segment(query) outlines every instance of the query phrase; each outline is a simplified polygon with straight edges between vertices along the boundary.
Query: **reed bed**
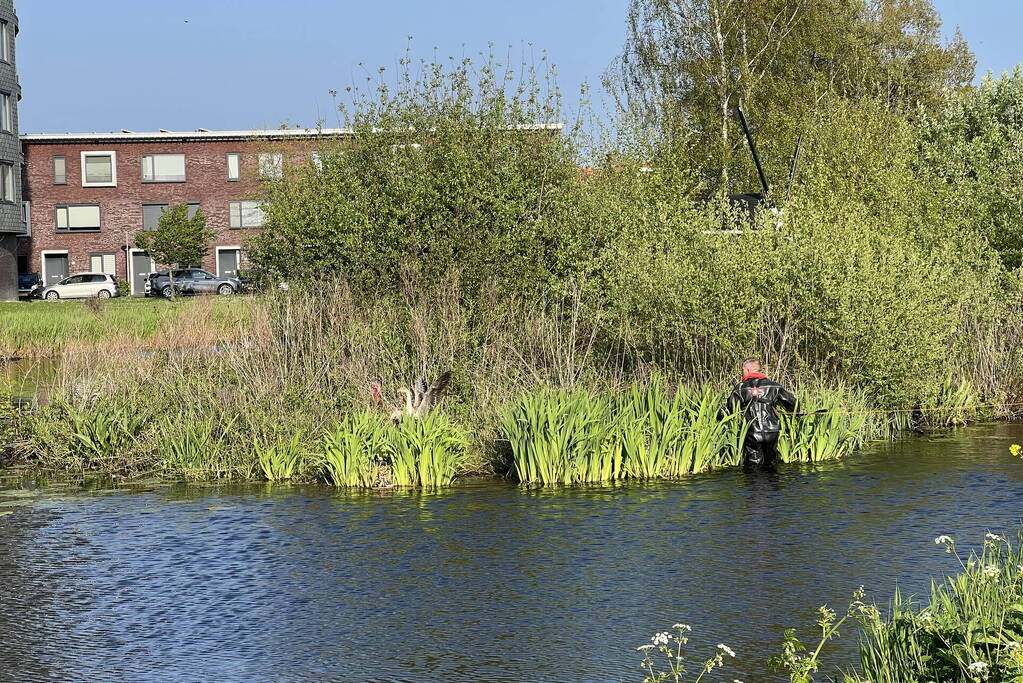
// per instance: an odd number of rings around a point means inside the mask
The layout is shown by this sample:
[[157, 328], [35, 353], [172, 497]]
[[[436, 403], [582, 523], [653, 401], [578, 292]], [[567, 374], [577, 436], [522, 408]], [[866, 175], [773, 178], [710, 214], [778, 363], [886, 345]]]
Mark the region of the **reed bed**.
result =
[[[743, 436], [740, 420], [719, 418], [728, 381], [697, 381], [681, 367], [651, 365], [576, 295], [528, 302], [483, 293], [468, 299], [455, 279], [370, 298], [359, 297], [340, 285], [243, 301], [244, 315], [226, 336], [220, 330], [234, 309], [209, 300], [180, 305], [193, 312], [168, 323], [153, 338], [154, 351], [108, 344], [63, 357], [34, 406], [2, 426], [9, 449], [4, 458], [47, 470], [192, 480], [298, 479], [340, 486], [444, 486], [462, 475], [508, 475], [531, 485], [675, 478], [739, 463]], [[782, 376], [803, 400], [799, 412], [826, 411], [785, 420], [781, 449], [784, 461], [817, 461], [842, 457], [870, 440], [891, 438], [914, 419], [909, 412], [884, 414], [871, 411], [873, 402], [852, 386]], [[452, 369], [453, 380], [436, 417], [392, 427], [386, 418], [401, 401], [397, 390], [421, 375]], [[927, 411], [949, 425], [976, 415], [950, 405], [948, 415]], [[378, 380], [385, 387], [382, 405], [374, 404], [369, 387]], [[936, 402], [961, 400], [952, 384]]]
[[[746, 424], [736, 414], [721, 414], [728, 392], [707, 384], [669, 389], [664, 381], [656, 378], [613, 395], [595, 395], [579, 390], [568, 391], [544, 389], [527, 393], [507, 408], [502, 417], [502, 435], [508, 444], [515, 474], [522, 483], [549, 485], [678, 478], [740, 463]], [[785, 462], [815, 462], [839, 458], [886, 432], [890, 421], [854, 407], [864, 405], [864, 399], [850, 390], [815, 388], [810, 402], [824, 412], [784, 417], [778, 452]]]

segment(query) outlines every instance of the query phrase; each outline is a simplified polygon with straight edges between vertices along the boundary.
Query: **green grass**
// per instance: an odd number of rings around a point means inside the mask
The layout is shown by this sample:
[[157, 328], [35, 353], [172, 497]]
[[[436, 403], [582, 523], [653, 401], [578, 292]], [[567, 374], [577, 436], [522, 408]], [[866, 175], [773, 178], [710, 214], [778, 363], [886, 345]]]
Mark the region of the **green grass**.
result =
[[23, 356], [51, 356], [68, 349], [92, 346], [104, 343], [137, 343], [153, 339], [161, 332], [169, 330], [188, 316], [200, 316], [204, 330], [219, 334], [232, 332], [247, 317], [251, 302], [246, 297], [205, 297], [171, 302], [160, 298], [148, 299], [125, 297], [103, 301], [91, 300], [51, 302], [41, 301], [0, 303], [0, 354], [15, 354]]

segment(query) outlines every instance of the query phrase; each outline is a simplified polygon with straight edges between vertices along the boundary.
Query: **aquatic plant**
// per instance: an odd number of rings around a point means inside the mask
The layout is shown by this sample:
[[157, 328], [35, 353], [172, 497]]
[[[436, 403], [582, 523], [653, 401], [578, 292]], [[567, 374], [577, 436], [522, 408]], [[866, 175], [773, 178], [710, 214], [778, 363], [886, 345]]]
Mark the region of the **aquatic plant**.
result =
[[268, 444], [254, 442], [253, 446], [257, 456], [258, 468], [268, 482], [276, 482], [292, 479], [303, 458], [304, 453], [300, 442], [300, 438], [297, 434], [286, 440], [281, 440]]
[[395, 427], [390, 428], [386, 434], [390, 442], [389, 449], [392, 480], [395, 485], [405, 487], [421, 486], [427, 488], [437, 488], [450, 485], [458, 471], [465, 454], [468, 441], [465, 431], [442, 412], [432, 411], [420, 419], [404, 419]]
[[[658, 632], [651, 637], [650, 642], [637, 648], [644, 656], [640, 666], [647, 672], [643, 683], [661, 683], [667, 681], [674, 683], [683, 683], [687, 681], [698, 683], [708, 674], [718, 668], [726, 666], [726, 661], [736, 658], [736, 652], [727, 645], [719, 642], [713, 655], [702, 662], [699, 671], [694, 678], [690, 678], [686, 667], [687, 663], [686, 647], [689, 642], [692, 629], [688, 624], [675, 623], [670, 631]], [[659, 653], [664, 661], [662, 671], [654, 660], [655, 653]]]
[[367, 410], [358, 413], [347, 415], [329, 432], [324, 436], [321, 456], [327, 481], [335, 486], [342, 487], [373, 487], [376, 482], [378, 461], [389, 452], [390, 445], [387, 438], [388, 427], [379, 413]]
[[771, 660], [776, 669], [789, 673], [791, 683], [810, 683], [821, 666], [821, 652], [829, 641], [838, 636], [838, 628], [849, 619], [860, 625], [859, 668], [843, 675], [843, 683], [904, 683], [908, 681], [941, 681], [951, 683], [1003, 682], [1023, 680], [1023, 533], [1017, 533], [1015, 542], [989, 531], [980, 549], [963, 556], [952, 536], [940, 535], [933, 541], [956, 560], [958, 573], [940, 582], [933, 581], [928, 602], [922, 605], [904, 597], [897, 589], [886, 611], [863, 602], [862, 588], [856, 592], [841, 619], [827, 606], [820, 607], [817, 625], [822, 635], [811, 653], [791, 629], [785, 631], [782, 652]]
[[66, 417], [70, 440], [68, 447], [71, 456], [79, 460], [83, 469], [98, 466], [103, 462], [125, 457], [136, 445], [139, 435], [148, 418], [147, 411], [120, 401], [96, 400], [83, 406], [67, 402], [60, 403], [58, 410]]
[[541, 389], [523, 395], [504, 411], [501, 422], [503, 435], [509, 444], [516, 476], [521, 483], [570, 484], [578, 481], [581, 472], [597, 477], [612, 477], [619, 471], [614, 462], [620, 462], [621, 452], [610, 447], [604, 448], [603, 439], [598, 438], [606, 427], [607, 404], [580, 390], [574, 391]]
[[233, 473], [229, 463], [230, 437], [236, 418], [221, 419], [215, 415], [188, 413], [165, 417], [157, 423], [154, 438], [158, 443], [160, 450], [159, 464], [161, 469], [172, 476], [181, 477], [190, 481], [225, 478]]

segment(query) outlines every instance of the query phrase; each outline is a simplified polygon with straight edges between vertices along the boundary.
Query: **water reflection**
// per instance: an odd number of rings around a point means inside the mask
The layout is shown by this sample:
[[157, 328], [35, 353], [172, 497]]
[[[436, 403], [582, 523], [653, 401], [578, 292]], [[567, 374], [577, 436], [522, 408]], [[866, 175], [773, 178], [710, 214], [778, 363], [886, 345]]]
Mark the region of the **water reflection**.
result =
[[[145, 491], [26, 489], [21, 483], [1, 493], [0, 545], [0, 678], [215, 680], [558, 681], [639, 681], [637, 644], [678, 620], [694, 625], [693, 654], [700, 658], [724, 641], [740, 654], [725, 680], [775, 681], [762, 664], [776, 647], [784, 626], [808, 626], [822, 601], [838, 605], [861, 583], [883, 603], [895, 587], [923, 594], [930, 578], [954, 569], [931, 540], [942, 532], [973, 540], [1016, 523], [1023, 484], [1023, 464], [1005, 454], [1008, 445], [1023, 438], [1020, 426], [965, 430], [947, 439], [920, 439], [878, 448], [875, 453], [836, 464], [781, 469], [777, 474], [733, 471], [644, 486], [583, 487], [564, 490], [523, 490], [505, 483], [479, 482], [441, 494], [342, 494], [316, 487], [153, 487]], [[831, 662], [852, 663], [852, 641], [837, 642]]]

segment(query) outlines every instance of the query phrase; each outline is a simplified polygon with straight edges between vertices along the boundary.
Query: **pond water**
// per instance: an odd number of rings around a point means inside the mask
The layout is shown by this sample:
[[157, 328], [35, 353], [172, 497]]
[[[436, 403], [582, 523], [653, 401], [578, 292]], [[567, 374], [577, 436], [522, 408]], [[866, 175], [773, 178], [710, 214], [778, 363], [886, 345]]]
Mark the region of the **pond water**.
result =
[[[108, 680], [569, 681], [642, 681], [637, 646], [677, 621], [693, 625], [692, 653], [701, 659], [724, 642], [739, 654], [718, 680], [773, 681], [764, 660], [777, 649], [783, 627], [798, 626], [809, 636], [815, 608], [825, 602], [840, 606], [861, 583], [872, 598], [886, 604], [895, 587], [923, 595], [930, 579], [955, 569], [933, 540], [939, 533], [978, 543], [986, 530], [1010, 531], [1019, 520], [1023, 493], [1023, 462], [1007, 455], [1008, 445], [1023, 440], [1023, 426], [999, 425], [881, 446], [837, 464], [787, 468], [774, 477], [721, 472], [676, 483], [536, 491], [488, 481], [439, 494], [341, 495], [325, 488], [170, 487], [92, 491], [56, 486], [34, 488], [9, 478], [0, 487], [0, 680]], [[852, 664], [854, 638], [848, 634], [830, 650], [830, 663]]]

